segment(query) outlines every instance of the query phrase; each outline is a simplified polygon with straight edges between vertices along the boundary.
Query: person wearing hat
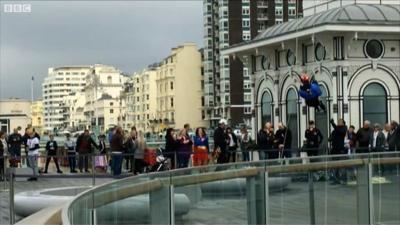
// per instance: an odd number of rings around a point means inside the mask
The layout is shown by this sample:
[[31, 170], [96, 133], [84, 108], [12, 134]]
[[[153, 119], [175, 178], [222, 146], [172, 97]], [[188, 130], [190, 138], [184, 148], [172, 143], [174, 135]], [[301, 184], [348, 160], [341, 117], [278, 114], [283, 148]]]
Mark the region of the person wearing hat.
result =
[[228, 160], [227, 153], [227, 144], [226, 140], [227, 138], [225, 130], [226, 124], [227, 126], [227, 122], [225, 119], [221, 119], [219, 122], [218, 128], [215, 130], [214, 135], [214, 152], [213, 154], [216, 158], [217, 156], [217, 162], [218, 164], [227, 163], [229, 159]]
[[306, 102], [307, 106], [312, 107], [314, 107], [319, 112], [321, 108], [324, 112], [326, 112], [326, 108], [324, 104], [319, 100], [319, 96], [321, 96], [322, 92], [318, 83], [316, 80], [312, 79], [306, 74], [302, 74], [300, 78], [302, 85], [300, 86], [299, 95], [306, 100]]

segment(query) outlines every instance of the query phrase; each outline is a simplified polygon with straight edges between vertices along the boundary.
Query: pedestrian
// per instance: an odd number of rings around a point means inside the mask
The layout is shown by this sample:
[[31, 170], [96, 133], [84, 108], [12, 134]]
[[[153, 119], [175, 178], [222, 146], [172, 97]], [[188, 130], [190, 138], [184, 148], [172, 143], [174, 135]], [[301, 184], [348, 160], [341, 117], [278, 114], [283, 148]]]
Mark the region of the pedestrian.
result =
[[6, 141], [6, 137], [5, 132], [0, 131], [0, 181], [4, 181], [5, 179], [5, 172], [4, 168], [5, 164], [5, 159], [8, 149], [8, 145]]
[[37, 162], [39, 154], [39, 147], [40, 149], [39, 143], [39, 139], [36, 137], [31, 129], [28, 129], [27, 132], [28, 136], [29, 134], [29, 138], [27, 141], [28, 156], [27, 157], [29, 167], [31, 168], [33, 172], [33, 176], [28, 179], [28, 181], [37, 181], [38, 173], [38, 167]]
[[134, 160], [135, 162], [134, 155], [137, 148], [137, 133], [136, 129], [131, 129], [130, 135], [129, 136], [125, 144], [126, 148], [126, 155], [127, 153], [126, 160], [126, 170], [127, 170], [132, 173], [134, 172]]
[[291, 158], [292, 137], [292, 134], [289, 128], [288, 128], [281, 122], [279, 123], [278, 124], [278, 129], [275, 134], [275, 141], [278, 147], [279, 153], [282, 159], [283, 158]]
[[107, 152], [105, 140], [105, 135], [102, 134], [98, 136], [99, 144], [98, 143], [99, 149], [99, 154], [95, 156], [95, 168], [101, 172], [105, 173], [107, 170], [107, 164], [108, 166], [107, 159]]
[[184, 129], [181, 130], [178, 137], [179, 143], [178, 152], [177, 150], [178, 158], [178, 164], [177, 162], [178, 168], [187, 168], [189, 164], [189, 161], [192, 150], [192, 147], [193, 143], [188, 134], [187, 129], [186, 130], [184, 126]]
[[312, 120], [310, 120], [309, 123], [309, 127], [305, 132], [306, 144], [307, 156], [317, 156], [319, 151], [319, 148], [323, 140], [323, 136], [321, 132], [317, 127], [316, 129], [315, 122]]
[[272, 125], [270, 122], [266, 122], [262, 130], [261, 128], [257, 135], [257, 144], [259, 151], [259, 158], [260, 160], [271, 159], [275, 159], [279, 158], [279, 154], [278, 149], [274, 149], [274, 139], [275, 141], [273, 130], [271, 129]]
[[384, 150], [385, 141], [385, 137], [381, 129], [380, 128], [380, 124], [376, 123], [374, 125], [374, 129], [371, 142], [371, 147], [373, 152], [383, 152]]
[[217, 159], [217, 163], [219, 164], [228, 163], [227, 150], [226, 136], [225, 129], [227, 122], [225, 119], [221, 119], [219, 122], [218, 128], [214, 131], [214, 145], [213, 156]]
[[384, 127], [384, 130], [382, 131], [384, 135], [385, 139], [385, 143], [384, 146], [385, 151], [389, 151], [389, 147], [388, 138], [391, 131], [391, 127], [390, 123], [386, 123]]
[[200, 127], [196, 129], [194, 140], [194, 146], [193, 151], [194, 149], [193, 158], [193, 166], [204, 166], [208, 164], [208, 160], [209, 144], [208, 137], [206, 133], [204, 128]]
[[87, 128], [78, 138], [76, 143], [78, 155], [78, 163], [79, 169], [82, 174], [84, 167], [85, 171], [86, 172], [90, 172], [88, 168], [89, 164], [89, 154], [93, 154], [93, 148], [92, 146], [98, 147], [97, 145], [90, 135], [89, 131]]
[[165, 156], [170, 159], [171, 163], [171, 169], [175, 169], [177, 167], [176, 165], [177, 153], [177, 149], [179, 145], [175, 132], [173, 129], [174, 128], [168, 128], [166, 131], [165, 140], [166, 144], [165, 145]]
[[365, 120], [363, 123], [363, 127], [362, 127], [358, 130], [356, 135], [357, 137], [357, 141], [358, 145], [356, 151], [358, 153], [368, 153], [371, 146], [372, 141], [372, 137], [373, 131], [370, 127], [370, 122], [369, 120]]
[[143, 135], [143, 133], [142, 131], [138, 131], [137, 134], [137, 147], [134, 154], [135, 159], [134, 166], [135, 164], [134, 174], [136, 174], [143, 173], [144, 171], [145, 164], [144, 159], [145, 150], [147, 146], [146, 141]]
[[[345, 141], [344, 142], [347, 131], [347, 128], [343, 119], [339, 119], [337, 125], [335, 123], [333, 119], [331, 119], [330, 122], [333, 128], [333, 130], [331, 134], [331, 139], [330, 137], [332, 148], [330, 154], [335, 155], [341, 154], [345, 154], [345, 145], [344, 147]], [[342, 180], [339, 169], [336, 169], [332, 171], [331, 181], [332, 180], [331, 184], [340, 184], [341, 179]], [[334, 159], [341, 159], [339, 158], [331, 158]], [[342, 177], [344, 178], [346, 175]]]
[[66, 139], [64, 143], [64, 146], [67, 151], [68, 161], [68, 162], [70, 169], [70, 173], [77, 173], [76, 168], [76, 143], [71, 138], [71, 136], [68, 132], [66, 135]]
[[355, 151], [357, 140], [356, 133], [354, 132], [355, 128], [353, 125], [350, 125], [346, 134], [345, 139], [345, 149], [347, 149], [347, 154], [349, 155], [355, 153]]
[[114, 134], [111, 139], [110, 145], [111, 155], [111, 167], [113, 174], [113, 175], [117, 176], [121, 174], [123, 155], [121, 155], [125, 152], [124, 141], [124, 136], [123, 131], [121, 127], [117, 127]]
[[240, 148], [242, 152], [242, 161], [250, 161], [250, 156], [249, 151], [250, 151], [253, 144], [253, 141], [246, 127], [243, 127], [241, 130], [241, 135], [239, 140], [240, 144]]
[[388, 141], [389, 151], [400, 151], [400, 128], [399, 124], [395, 121], [392, 121], [391, 124], [391, 130], [388, 136]]
[[[50, 140], [46, 143], [46, 148], [45, 146], [46, 152], [46, 156], [47, 154], [45, 168], [44, 173], [48, 173], [48, 167], [51, 159], [52, 157], [57, 169], [57, 173], [62, 173], [59, 166], [57, 156], [58, 145], [56, 141], [54, 139], [54, 135], [50, 134], [49, 136]], [[35, 134], [36, 133], [33, 133], [34, 137], [38, 139]]]
[[236, 135], [235, 135], [230, 127], [229, 126], [226, 130], [226, 134], [228, 149], [228, 162], [231, 161], [231, 157], [232, 158], [232, 162], [236, 162], [236, 159], [238, 143]]
[[[18, 167], [18, 164], [21, 160], [21, 146], [23, 143], [23, 139], [21, 135], [21, 134], [18, 133], [18, 129], [16, 128], [12, 131], [14, 132], [10, 135], [9, 135], [7, 143], [8, 143], [8, 147], [10, 155], [10, 157], [9, 161], [10, 167]], [[25, 133], [28, 135], [28, 132]], [[25, 139], [28, 140], [28, 139], [29, 138]]]

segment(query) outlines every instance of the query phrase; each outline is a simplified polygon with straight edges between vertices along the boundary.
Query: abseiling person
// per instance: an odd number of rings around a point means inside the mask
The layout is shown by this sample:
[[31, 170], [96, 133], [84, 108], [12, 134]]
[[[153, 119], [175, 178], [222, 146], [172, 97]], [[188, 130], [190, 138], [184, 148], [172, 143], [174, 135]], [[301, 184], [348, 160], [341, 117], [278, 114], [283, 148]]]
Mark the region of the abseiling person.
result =
[[299, 94], [301, 97], [305, 99], [307, 106], [312, 107], [313, 107], [318, 111], [322, 110], [326, 113], [326, 108], [324, 104], [319, 100], [319, 96], [321, 96], [322, 92], [320, 87], [317, 81], [312, 78], [312, 79], [306, 74], [302, 74], [300, 78], [300, 80], [302, 84], [300, 87]]

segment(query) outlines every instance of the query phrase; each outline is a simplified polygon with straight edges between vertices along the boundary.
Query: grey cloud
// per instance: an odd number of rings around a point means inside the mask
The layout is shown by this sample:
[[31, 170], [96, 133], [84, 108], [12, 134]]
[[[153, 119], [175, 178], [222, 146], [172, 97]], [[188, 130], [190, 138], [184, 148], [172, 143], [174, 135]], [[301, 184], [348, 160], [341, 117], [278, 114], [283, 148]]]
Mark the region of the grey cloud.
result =
[[2, 3], [0, 39], [0, 98], [17, 97], [30, 98], [30, 76], [35, 75], [35, 98], [41, 95], [40, 83], [46, 75], [48, 67], [75, 64], [88, 64], [101, 63], [113, 65], [126, 72], [133, 72], [161, 59], [169, 53], [170, 48], [186, 41], [196, 42], [201, 48], [203, 35], [202, 16], [202, 1], [129, 1], [113, 2], [109, 1], [67, 2], [31, 1], [32, 12], [28, 14], [8, 14], [3, 12], [3, 1]]

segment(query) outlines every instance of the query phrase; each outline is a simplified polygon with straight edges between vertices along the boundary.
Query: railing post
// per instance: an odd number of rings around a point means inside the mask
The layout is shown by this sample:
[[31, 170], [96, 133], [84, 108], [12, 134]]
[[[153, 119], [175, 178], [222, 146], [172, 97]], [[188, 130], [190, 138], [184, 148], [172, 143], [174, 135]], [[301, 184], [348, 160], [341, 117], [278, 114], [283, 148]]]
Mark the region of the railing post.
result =
[[315, 225], [316, 224], [315, 217], [315, 204], [314, 195], [313, 178], [313, 172], [309, 171], [311, 172], [308, 172], [309, 191], [309, 201], [310, 219], [310, 223], [311, 225]]
[[10, 219], [10, 223], [11, 225], [15, 224], [15, 220], [14, 205], [14, 170], [10, 170], [9, 175], [9, 207]]
[[6, 184], [7, 180], [7, 165], [6, 167], [7, 160], [7, 156], [3, 156], [3, 179], [4, 179], [3, 182], [3, 190], [6, 190], [7, 188]]
[[246, 182], [247, 210], [247, 216], [248, 224], [268, 224], [269, 213], [268, 202], [269, 193], [268, 184], [268, 172], [261, 172], [257, 176], [251, 177], [246, 178]]
[[92, 173], [92, 185], [94, 188], [95, 184], [95, 154], [93, 153], [91, 157], [91, 161]]
[[358, 224], [373, 224], [374, 222], [373, 216], [374, 212], [373, 203], [373, 197], [372, 174], [372, 164], [369, 162], [357, 168], [357, 210]]
[[150, 192], [149, 196], [150, 206], [150, 224], [167, 224], [171, 225], [175, 224], [174, 211], [175, 213], [174, 204], [174, 185], [168, 185], [158, 190]]

